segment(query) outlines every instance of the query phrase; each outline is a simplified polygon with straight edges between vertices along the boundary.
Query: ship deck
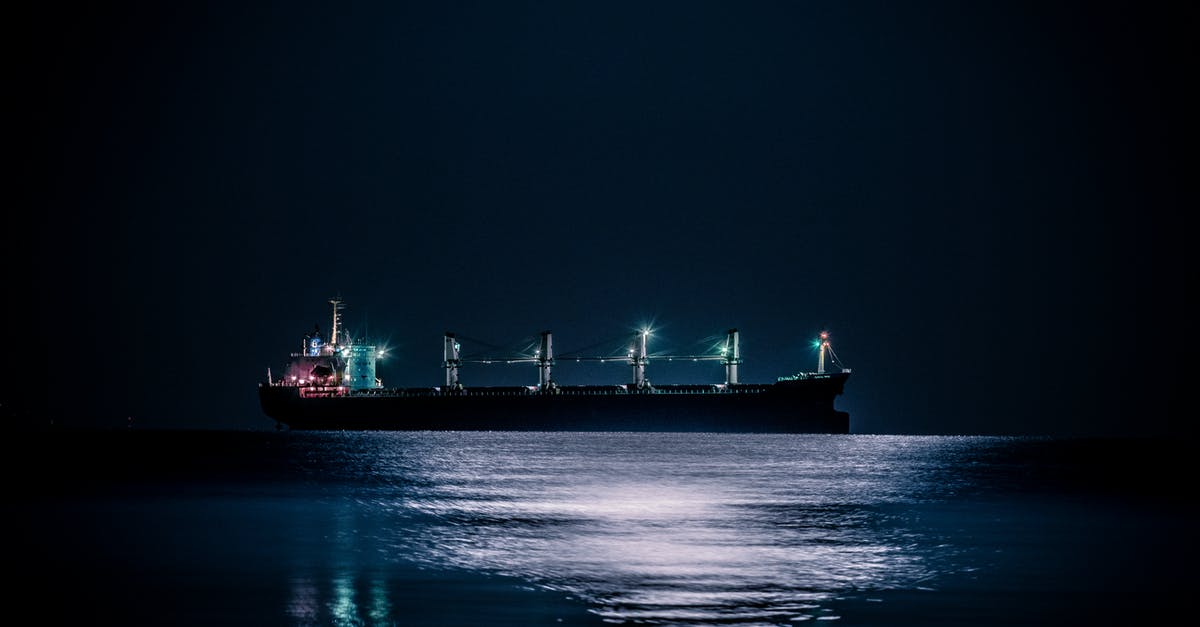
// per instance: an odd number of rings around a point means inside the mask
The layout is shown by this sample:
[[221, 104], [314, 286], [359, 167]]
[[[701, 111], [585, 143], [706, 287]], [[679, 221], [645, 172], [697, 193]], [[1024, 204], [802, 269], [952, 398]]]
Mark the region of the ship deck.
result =
[[535, 386], [499, 386], [469, 387], [456, 390], [447, 390], [436, 387], [380, 388], [354, 389], [342, 386], [297, 386], [301, 398], [311, 398], [337, 396], [358, 397], [471, 397], [540, 396], [544, 395], [565, 396], [655, 395], [699, 395], [760, 394], [770, 389], [773, 384], [669, 384], [639, 389], [625, 385], [592, 385], [560, 386], [544, 391]]

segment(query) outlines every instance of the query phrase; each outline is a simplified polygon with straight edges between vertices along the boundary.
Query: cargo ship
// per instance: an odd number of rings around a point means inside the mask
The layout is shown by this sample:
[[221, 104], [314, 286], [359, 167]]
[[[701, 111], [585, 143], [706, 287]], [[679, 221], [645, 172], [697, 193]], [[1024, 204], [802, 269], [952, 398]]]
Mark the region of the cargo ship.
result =
[[[260, 407], [279, 429], [312, 430], [599, 431], [797, 433], [849, 433], [849, 414], [833, 407], [850, 374], [833, 352], [827, 332], [822, 331], [814, 343], [818, 354], [816, 371], [784, 375], [769, 383], [739, 382], [738, 367], [742, 362], [738, 329], [730, 329], [713, 352], [696, 355], [650, 355], [647, 351], [648, 329], [633, 334], [625, 356], [571, 356], [570, 361], [624, 362], [631, 370], [630, 381], [618, 384], [558, 385], [553, 378], [555, 363], [552, 332], [544, 330], [533, 353], [509, 358], [467, 359], [462, 353], [462, 344], [453, 332], [443, 336], [444, 385], [433, 387], [386, 387], [376, 375], [377, 345], [352, 339], [341, 326], [342, 299], [330, 299], [333, 311], [332, 328], [327, 342], [318, 328], [303, 337], [303, 351], [293, 354], [278, 378], [267, 368], [267, 380], [259, 383]], [[645, 374], [651, 360], [721, 361], [725, 370], [725, 381], [711, 384], [652, 384]], [[467, 386], [459, 378], [464, 364], [527, 363], [536, 367], [538, 383], [525, 386]]]

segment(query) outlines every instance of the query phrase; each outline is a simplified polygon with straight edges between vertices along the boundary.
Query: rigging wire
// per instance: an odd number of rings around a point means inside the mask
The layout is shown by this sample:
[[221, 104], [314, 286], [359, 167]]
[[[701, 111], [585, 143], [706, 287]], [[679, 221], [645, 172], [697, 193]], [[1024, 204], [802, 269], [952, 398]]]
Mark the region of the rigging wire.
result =
[[[719, 353], [720, 349], [725, 345], [725, 340], [726, 336], [722, 334], [714, 334], [699, 339], [685, 345], [682, 345], [678, 350], [670, 348], [660, 350], [649, 354], [648, 357], [655, 358], [668, 358], [673, 357], [677, 358], [710, 357], [722, 357]], [[680, 353], [686, 353], [686, 355], [672, 355], [667, 352], [668, 350]], [[705, 350], [687, 350], [702, 346], [706, 347]]]
[[629, 335], [624, 333], [623, 335], [617, 336], [599, 341], [590, 345], [560, 353], [556, 356], [565, 359], [572, 359], [583, 358], [582, 353], [615, 343], [621, 342], [621, 344], [610, 352], [609, 356], [604, 358], [610, 358], [627, 352]]
[[515, 340], [507, 345], [501, 346], [467, 336], [456, 334], [455, 338], [468, 342], [473, 345], [478, 344], [484, 346], [486, 350], [478, 350], [471, 353], [462, 355], [462, 359], [494, 359], [499, 360], [524, 358], [532, 356], [532, 346], [536, 346], [536, 341], [529, 336]]
[[[540, 348], [540, 337], [525, 336], [504, 346], [456, 333], [455, 338], [474, 346], [478, 345], [485, 348], [464, 354], [460, 358], [463, 362], [484, 363], [522, 363], [535, 360], [537, 352]], [[621, 334], [582, 347], [556, 353], [554, 359], [565, 361], [589, 361], [614, 362], [623, 361], [629, 357], [631, 348], [630, 339], [636, 339], [636, 334]], [[720, 351], [725, 345], [725, 336], [721, 334], [712, 334], [683, 345], [677, 350], [668, 349], [647, 354], [647, 358], [662, 361], [714, 361], [724, 359], [725, 355]], [[600, 350], [598, 355], [592, 351], [610, 347], [607, 352]], [[687, 351], [681, 349], [701, 349]]]
[[825, 345], [830, 355], [832, 363], [844, 369], [845, 365], [838, 358], [834, 352], [831, 345]]

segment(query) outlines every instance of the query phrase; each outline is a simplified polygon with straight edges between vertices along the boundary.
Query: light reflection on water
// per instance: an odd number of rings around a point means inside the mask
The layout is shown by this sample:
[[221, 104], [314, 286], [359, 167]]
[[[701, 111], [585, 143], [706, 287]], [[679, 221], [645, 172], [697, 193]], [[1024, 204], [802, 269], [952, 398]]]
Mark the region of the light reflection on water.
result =
[[[586, 600], [597, 614], [611, 621], [769, 623], [834, 618], [824, 602], [846, 593], [918, 587], [954, 565], [942, 555], [933, 560], [927, 547], [937, 542], [913, 530], [893, 506], [937, 498], [957, 489], [940, 470], [976, 442], [969, 438], [659, 434], [370, 433], [344, 434], [336, 446], [351, 457], [342, 469], [367, 485], [356, 498], [379, 523], [370, 527], [374, 542], [399, 559], [511, 575]], [[352, 587], [338, 588], [335, 616], [343, 615], [356, 603]]]
[[633, 624], [783, 624], [834, 619], [854, 625], [1166, 624], [1183, 609], [1195, 579], [1193, 498], [1174, 481], [1191, 462], [1190, 441], [1177, 440], [659, 434], [501, 433], [234, 433], [133, 432], [58, 434], [27, 442], [7, 461], [12, 485], [26, 489], [6, 502], [5, 519], [17, 527], [10, 537], [11, 599], [49, 595], [46, 622], [139, 625], [287, 624], [296, 625], [595, 625], [603, 620]]

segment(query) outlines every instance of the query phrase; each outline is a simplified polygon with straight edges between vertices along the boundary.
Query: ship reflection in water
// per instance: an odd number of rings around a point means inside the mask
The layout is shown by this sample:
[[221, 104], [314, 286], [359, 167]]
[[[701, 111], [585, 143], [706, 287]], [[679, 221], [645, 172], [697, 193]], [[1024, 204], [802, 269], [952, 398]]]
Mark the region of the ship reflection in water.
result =
[[[375, 578], [366, 582], [365, 590], [361, 589], [354, 575], [350, 573], [342, 573], [331, 580], [331, 598], [327, 602], [323, 597], [320, 583], [308, 578], [297, 578], [292, 581], [291, 596], [287, 605], [287, 616], [298, 624], [318, 624], [322, 622], [351, 625], [372, 624], [387, 624], [394, 619], [388, 584], [384, 578]], [[326, 609], [330, 621], [324, 621]]]
[[[93, 468], [122, 459], [131, 472], [111, 472], [78, 494], [79, 468], [63, 475], [59, 498], [10, 512], [10, 520], [28, 522], [13, 568], [36, 590], [76, 590], [76, 603], [48, 604], [55, 621], [96, 620], [124, 624], [251, 624], [578, 625], [610, 623], [782, 625], [812, 620], [864, 625], [1119, 623], [1132, 615], [1148, 620], [1179, 605], [1187, 559], [1165, 560], [1164, 555], [1187, 550], [1184, 498], [1149, 479], [1165, 472], [1164, 459], [1180, 459], [1157, 442], [990, 438], [729, 434], [442, 432], [287, 432], [278, 434], [115, 434], [106, 443], [84, 438], [76, 449], [53, 445]], [[145, 468], [155, 468], [153, 482], [138, 478]]]

